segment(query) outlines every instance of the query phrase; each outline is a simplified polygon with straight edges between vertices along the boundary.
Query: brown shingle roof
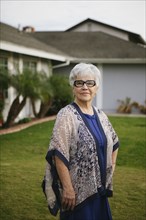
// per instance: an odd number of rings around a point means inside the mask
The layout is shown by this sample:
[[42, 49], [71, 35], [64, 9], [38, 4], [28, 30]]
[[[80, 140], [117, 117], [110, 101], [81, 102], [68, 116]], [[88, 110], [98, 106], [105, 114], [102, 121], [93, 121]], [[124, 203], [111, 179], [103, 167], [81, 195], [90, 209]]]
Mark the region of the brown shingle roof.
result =
[[108, 59], [141, 59], [145, 58], [146, 54], [146, 49], [142, 46], [129, 41], [126, 41], [116, 37], [106, 34], [102, 32], [36, 32], [32, 34], [32, 35], [41, 41], [47, 44], [57, 48], [72, 57], [77, 58], [85, 58], [95, 59], [93, 58], [101, 59], [99, 58]]
[[49, 45], [47, 45], [44, 43], [35, 38], [31, 35], [27, 33], [25, 33], [9, 25], [2, 23], [0, 23], [0, 40], [16, 44], [17, 45], [23, 46], [29, 48], [31, 48], [43, 51], [50, 53], [59, 55], [66, 56], [66, 54], [65, 54], [58, 49]]
[[20, 32], [17, 29], [5, 24], [0, 23], [1, 32], [0, 33], [0, 39], [4, 41], [10, 42], [18, 45], [39, 50], [58, 55], [61, 55], [65, 57], [70, 57], [71, 60], [94, 59], [107, 59], [105, 60], [112, 59], [142, 59], [146, 58], [146, 48], [138, 44], [134, 43], [130, 41], [126, 41], [121, 39], [102, 32], [43, 32], [37, 32], [29, 34], [28, 33]]

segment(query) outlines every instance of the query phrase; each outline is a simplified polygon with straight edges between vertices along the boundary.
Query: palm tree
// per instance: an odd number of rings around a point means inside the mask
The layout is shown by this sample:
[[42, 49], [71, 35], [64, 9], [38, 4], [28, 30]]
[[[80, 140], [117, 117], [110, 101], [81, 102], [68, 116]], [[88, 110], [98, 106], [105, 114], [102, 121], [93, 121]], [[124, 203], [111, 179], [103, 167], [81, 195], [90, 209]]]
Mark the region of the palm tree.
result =
[[[32, 105], [34, 115], [39, 118], [43, 118], [46, 114], [52, 103], [53, 94], [53, 90], [51, 85], [50, 82], [50, 78], [43, 72], [36, 72], [32, 71], [29, 69], [24, 69], [25, 70], [21, 73], [20, 74], [19, 70], [17, 74], [11, 76], [11, 83], [10, 81], [11, 86], [15, 88], [17, 93], [17, 95], [12, 104], [10, 108], [6, 122], [4, 123], [4, 127], [11, 127], [14, 122], [16, 118], [24, 107], [26, 103], [27, 98], [30, 98]], [[41, 100], [41, 102], [40, 109], [38, 113], [36, 111], [35, 104], [36, 100]]]
[[10, 76], [9, 72], [5, 69], [4, 68], [0, 68], [0, 120], [2, 125], [3, 121], [3, 117], [2, 113], [4, 108], [5, 96], [5, 92], [8, 88], [8, 86], [10, 83]]
[[30, 97], [31, 99], [32, 104], [33, 108], [33, 112], [36, 117], [41, 118], [45, 117], [52, 103], [52, 102], [54, 95], [53, 89], [51, 84], [50, 81], [50, 77], [48, 77], [45, 73], [41, 73], [38, 75], [39, 79], [39, 99], [41, 100], [40, 109], [38, 113], [36, 113], [35, 104], [35, 100], [37, 100], [32, 97]]
[[26, 103], [27, 98], [31, 98], [35, 99], [39, 98], [39, 93], [38, 89], [39, 85], [39, 80], [38, 73], [32, 71], [28, 69], [25, 69], [22, 74], [18, 71], [19, 72], [15, 75], [12, 75], [11, 78], [11, 86], [13, 86], [16, 90], [17, 94], [16, 97], [13, 102], [8, 113], [8, 116], [6, 122], [4, 123], [4, 127], [10, 127], [14, 122], [14, 121], [18, 115], [25, 105]]

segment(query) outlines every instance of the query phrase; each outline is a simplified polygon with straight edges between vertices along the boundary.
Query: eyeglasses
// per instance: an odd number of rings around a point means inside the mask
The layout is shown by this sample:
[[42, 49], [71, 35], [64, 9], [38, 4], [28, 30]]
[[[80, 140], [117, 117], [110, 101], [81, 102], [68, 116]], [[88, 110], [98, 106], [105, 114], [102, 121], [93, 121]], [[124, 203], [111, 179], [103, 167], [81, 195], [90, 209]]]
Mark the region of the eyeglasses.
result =
[[78, 80], [74, 81], [74, 86], [80, 88], [84, 86], [85, 83], [87, 87], [93, 87], [97, 84], [96, 83], [94, 80], [89, 80], [85, 81], [81, 80]]

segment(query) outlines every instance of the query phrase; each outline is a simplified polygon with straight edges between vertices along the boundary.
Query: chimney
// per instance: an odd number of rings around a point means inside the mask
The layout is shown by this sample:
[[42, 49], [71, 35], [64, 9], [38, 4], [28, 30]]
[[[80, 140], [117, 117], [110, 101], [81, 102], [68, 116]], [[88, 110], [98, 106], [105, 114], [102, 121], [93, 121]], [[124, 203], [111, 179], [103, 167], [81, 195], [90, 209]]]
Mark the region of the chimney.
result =
[[23, 32], [30, 33], [35, 32], [35, 28], [31, 26], [26, 26], [24, 27], [23, 28]]

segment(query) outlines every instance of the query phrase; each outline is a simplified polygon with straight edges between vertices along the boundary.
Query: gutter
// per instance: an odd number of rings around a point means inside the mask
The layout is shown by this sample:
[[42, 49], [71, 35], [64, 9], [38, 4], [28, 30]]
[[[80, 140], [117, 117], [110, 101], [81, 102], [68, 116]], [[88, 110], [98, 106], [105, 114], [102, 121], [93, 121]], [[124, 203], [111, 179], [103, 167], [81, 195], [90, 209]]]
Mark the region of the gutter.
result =
[[60, 68], [61, 67], [68, 66], [70, 64], [70, 60], [68, 60], [64, 63], [52, 66], [52, 69]]
[[93, 63], [112, 64], [145, 64], [146, 62], [146, 58], [108, 58], [110, 59], [106, 58], [75, 58], [70, 61], [73, 63], [86, 62], [90, 63], [89, 62]]

